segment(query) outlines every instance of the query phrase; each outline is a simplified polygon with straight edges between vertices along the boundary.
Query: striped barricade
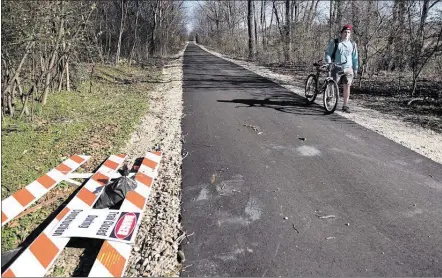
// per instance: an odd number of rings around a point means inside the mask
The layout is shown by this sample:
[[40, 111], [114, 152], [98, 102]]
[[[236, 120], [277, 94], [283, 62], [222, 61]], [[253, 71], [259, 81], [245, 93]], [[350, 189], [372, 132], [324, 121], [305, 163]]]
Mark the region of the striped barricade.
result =
[[[144, 158], [135, 177], [137, 183], [137, 187], [134, 191], [130, 191], [123, 202], [120, 210], [140, 212], [140, 216], [132, 237], [136, 238], [137, 233], [150, 192], [150, 188], [157, 174], [162, 154], [161, 152], [148, 152]], [[91, 270], [88, 277], [123, 277], [128, 261], [132, 249], [132, 245], [124, 243], [106, 240], [103, 244]]]
[[59, 183], [64, 180], [66, 176], [78, 168], [90, 158], [90, 156], [78, 155], [73, 155], [53, 169], [28, 185], [2, 201], [1, 218], [1, 225], [3, 226], [30, 206], [47, 193]]
[[69, 203], [31, 244], [11, 265], [2, 275], [2, 277], [43, 277], [51, 266], [55, 260], [69, 242], [70, 238], [56, 238], [51, 236], [51, 231], [63, 217], [70, 211], [74, 209], [87, 209], [92, 207], [97, 200], [104, 187], [109, 181], [111, 177], [124, 162], [126, 155], [123, 154], [119, 155], [111, 155], [97, 171], [92, 176]]

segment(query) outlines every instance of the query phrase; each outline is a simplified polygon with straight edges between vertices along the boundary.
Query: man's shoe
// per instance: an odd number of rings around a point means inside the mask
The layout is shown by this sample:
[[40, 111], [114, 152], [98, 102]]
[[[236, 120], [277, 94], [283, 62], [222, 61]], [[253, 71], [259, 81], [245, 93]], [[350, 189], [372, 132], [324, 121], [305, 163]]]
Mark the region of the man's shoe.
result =
[[347, 113], [351, 113], [350, 108], [347, 106], [343, 106], [342, 109], [342, 111]]

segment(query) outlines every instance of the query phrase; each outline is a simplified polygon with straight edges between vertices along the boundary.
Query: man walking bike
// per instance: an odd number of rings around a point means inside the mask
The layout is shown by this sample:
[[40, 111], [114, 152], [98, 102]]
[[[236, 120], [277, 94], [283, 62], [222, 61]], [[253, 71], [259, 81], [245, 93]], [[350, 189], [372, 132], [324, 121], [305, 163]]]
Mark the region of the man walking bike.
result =
[[331, 73], [334, 80], [338, 83], [341, 78], [343, 82], [343, 104], [342, 111], [350, 114], [350, 110], [348, 106], [348, 102], [350, 94], [350, 87], [354, 78], [356, 77], [358, 69], [358, 56], [357, 47], [355, 42], [350, 40], [352, 30], [352, 26], [349, 24], [345, 24], [341, 30], [340, 39], [335, 39], [330, 41], [329, 45], [325, 53], [325, 59], [326, 63], [334, 62], [339, 63], [344, 63], [342, 66], [334, 68]]

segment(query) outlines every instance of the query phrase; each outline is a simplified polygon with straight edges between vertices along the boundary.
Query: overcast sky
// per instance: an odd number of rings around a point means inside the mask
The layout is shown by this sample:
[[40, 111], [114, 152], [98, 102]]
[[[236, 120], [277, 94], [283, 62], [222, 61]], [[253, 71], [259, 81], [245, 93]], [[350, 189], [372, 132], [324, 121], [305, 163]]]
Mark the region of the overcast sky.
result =
[[198, 5], [198, 1], [192, 0], [185, 0], [184, 3], [184, 7], [186, 8], [186, 12], [188, 19], [188, 23], [186, 27], [189, 33], [190, 32], [191, 32], [193, 28], [193, 18], [195, 7], [199, 6]]

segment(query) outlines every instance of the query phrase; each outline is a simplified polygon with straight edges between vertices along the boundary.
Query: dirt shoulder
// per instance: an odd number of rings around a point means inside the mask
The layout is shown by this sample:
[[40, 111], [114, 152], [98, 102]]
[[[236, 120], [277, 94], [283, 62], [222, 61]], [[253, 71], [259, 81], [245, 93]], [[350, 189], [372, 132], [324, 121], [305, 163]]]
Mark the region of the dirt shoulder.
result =
[[[131, 277], [154, 276], [179, 276], [181, 265], [177, 258], [179, 243], [184, 234], [179, 219], [180, 214], [182, 149], [181, 132], [182, 104], [182, 67], [184, 48], [179, 54], [169, 59], [169, 63], [163, 67], [162, 77], [148, 96], [146, 100], [149, 105], [148, 110], [133, 133], [121, 151], [127, 154], [131, 165], [136, 158], [143, 157], [146, 152], [154, 150], [158, 147], [163, 151], [163, 156], [159, 170], [158, 176], [153, 184], [145, 212], [128, 265], [125, 276]], [[71, 243], [64, 250], [48, 273], [46, 277], [61, 276], [67, 277], [74, 276], [87, 276], [98, 253], [102, 241], [98, 240], [83, 244], [77, 242]]]
[[[412, 150], [437, 162], [442, 164], [442, 134], [435, 131], [429, 128], [425, 128], [415, 123], [405, 121], [397, 116], [380, 112], [380, 111], [366, 107], [367, 102], [361, 99], [350, 98], [353, 113], [348, 114], [338, 111], [334, 112], [382, 135]], [[259, 75], [269, 79], [276, 83], [297, 94], [304, 97], [304, 88], [300, 86], [299, 81], [294, 80], [293, 76], [274, 72], [268, 68], [247, 61], [230, 58], [217, 52], [210, 50], [203, 46], [199, 45], [204, 50], [214, 55], [236, 64]], [[319, 100], [315, 101], [320, 105], [322, 105]]]

